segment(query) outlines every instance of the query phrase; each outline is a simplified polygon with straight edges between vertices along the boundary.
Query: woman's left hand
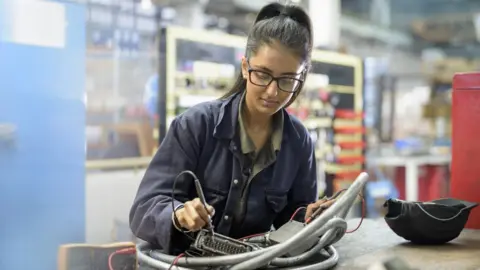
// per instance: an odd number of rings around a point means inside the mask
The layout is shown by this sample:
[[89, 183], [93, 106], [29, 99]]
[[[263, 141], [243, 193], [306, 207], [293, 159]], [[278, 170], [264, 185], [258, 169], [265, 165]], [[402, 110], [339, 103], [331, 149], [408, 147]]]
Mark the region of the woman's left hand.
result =
[[314, 203], [308, 205], [307, 208], [305, 218], [305, 220], [307, 220], [311, 217], [314, 212], [320, 208], [321, 208], [320, 212], [317, 216], [321, 214], [324, 210], [331, 206], [336, 200], [337, 199], [333, 199], [329, 200], [325, 198], [319, 200]]

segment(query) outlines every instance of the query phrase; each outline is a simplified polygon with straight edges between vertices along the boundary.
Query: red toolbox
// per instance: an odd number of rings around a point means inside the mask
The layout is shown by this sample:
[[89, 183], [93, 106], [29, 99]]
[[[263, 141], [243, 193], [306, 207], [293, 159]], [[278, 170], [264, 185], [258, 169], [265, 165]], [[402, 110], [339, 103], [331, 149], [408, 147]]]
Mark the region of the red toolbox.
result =
[[[452, 173], [450, 190], [452, 199], [453, 198], [480, 203], [480, 73], [466, 73], [464, 74], [455, 74], [453, 81], [452, 108], [452, 164], [451, 173]], [[480, 229], [480, 207], [476, 207], [472, 211], [468, 222], [465, 228], [476, 229]]]
[[[434, 200], [445, 197], [448, 197], [449, 193], [448, 178], [448, 167], [445, 165], [426, 165], [419, 167], [418, 192], [418, 201], [429, 201]], [[396, 167], [395, 170], [394, 182], [397, 189], [399, 193], [399, 198], [405, 200], [406, 198], [406, 185], [405, 180], [406, 178], [405, 167]]]

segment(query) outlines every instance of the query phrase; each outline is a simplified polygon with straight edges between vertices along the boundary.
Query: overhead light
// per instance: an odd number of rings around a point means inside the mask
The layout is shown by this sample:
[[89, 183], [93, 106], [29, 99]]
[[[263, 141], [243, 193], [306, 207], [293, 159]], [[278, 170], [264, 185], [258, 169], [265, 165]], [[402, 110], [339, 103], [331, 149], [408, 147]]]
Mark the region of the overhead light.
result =
[[142, 0], [141, 3], [141, 8], [144, 10], [151, 10], [153, 8], [153, 4], [152, 4], [151, 0]]

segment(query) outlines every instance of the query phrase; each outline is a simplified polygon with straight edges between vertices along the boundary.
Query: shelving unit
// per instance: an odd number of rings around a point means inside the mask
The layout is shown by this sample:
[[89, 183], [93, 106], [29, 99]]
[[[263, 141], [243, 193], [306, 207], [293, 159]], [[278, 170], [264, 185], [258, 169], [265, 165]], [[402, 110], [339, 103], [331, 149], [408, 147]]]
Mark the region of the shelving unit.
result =
[[[289, 107], [288, 111], [300, 118], [311, 132], [317, 143], [316, 155], [319, 162], [319, 169], [326, 172], [327, 195], [349, 183], [354, 177], [344, 175], [352, 172], [355, 176], [363, 169], [364, 145], [363, 134], [344, 132], [338, 129], [353, 128], [363, 128], [363, 117], [343, 118], [338, 115], [338, 110], [351, 112], [359, 115], [363, 114], [363, 66], [362, 59], [349, 55], [326, 51], [315, 50], [312, 55], [312, 67], [302, 92], [295, 102]], [[159, 122], [154, 135], [161, 143], [173, 118], [187, 108], [201, 102], [221, 97], [229, 88], [240, 71], [241, 60], [245, 50], [246, 38], [222, 33], [175, 27], [170, 27], [160, 30], [159, 97]]]
[[329, 196], [338, 190], [346, 188], [364, 168], [364, 152], [365, 146], [363, 113], [364, 115], [363, 96], [363, 63], [362, 59], [354, 56], [327, 51], [315, 50], [312, 56], [312, 66], [304, 88], [303, 92], [289, 110], [293, 114], [303, 120], [306, 127], [311, 131], [312, 137], [316, 142], [316, 154], [319, 171], [325, 171], [324, 182], [326, 183], [325, 194]]
[[243, 37], [210, 31], [206, 31], [177, 27], [167, 27], [160, 30], [160, 45], [159, 74], [160, 78], [159, 93], [159, 124], [155, 131], [154, 137], [161, 143], [173, 118], [185, 109], [201, 102], [221, 97], [227, 91], [229, 86], [239, 72], [241, 59], [244, 54], [246, 39]]

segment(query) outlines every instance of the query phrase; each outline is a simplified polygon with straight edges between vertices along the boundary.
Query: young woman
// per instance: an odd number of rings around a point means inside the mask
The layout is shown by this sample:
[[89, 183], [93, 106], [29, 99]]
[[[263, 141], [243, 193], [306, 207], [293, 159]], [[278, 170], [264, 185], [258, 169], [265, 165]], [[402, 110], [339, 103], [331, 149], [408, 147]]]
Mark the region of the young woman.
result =
[[[215, 232], [235, 238], [269, 231], [272, 225], [277, 228], [289, 220], [297, 209], [305, 206], [308, 210], [295, 218], [302, 220], [310, 216], [324, 201], [317, 201], [317, 179], [314, 146], [308, 132], [301, 122], [286, 112], [285, 108], [294, 101], [301, 91], [309, 67], [312, 48], [312, 30], [309, 16], [299, 7], [272, 3], [262, 8], [248, 37], [246, 53], [242, 61], [241, 73], [231, 91], [219, 100], [200, 104], [176, 117], [143, 178], [130, 214], [130, 225], [135, 235], [170, 253], [182, 252], [192, 241], [191, 233], [204, 228], [212, 221]], [[198, 197], [192, 176], [188, 174], [177, 175], [186, 170], [193, 172], [201, 183], [207, 204], [205, 206]]]

